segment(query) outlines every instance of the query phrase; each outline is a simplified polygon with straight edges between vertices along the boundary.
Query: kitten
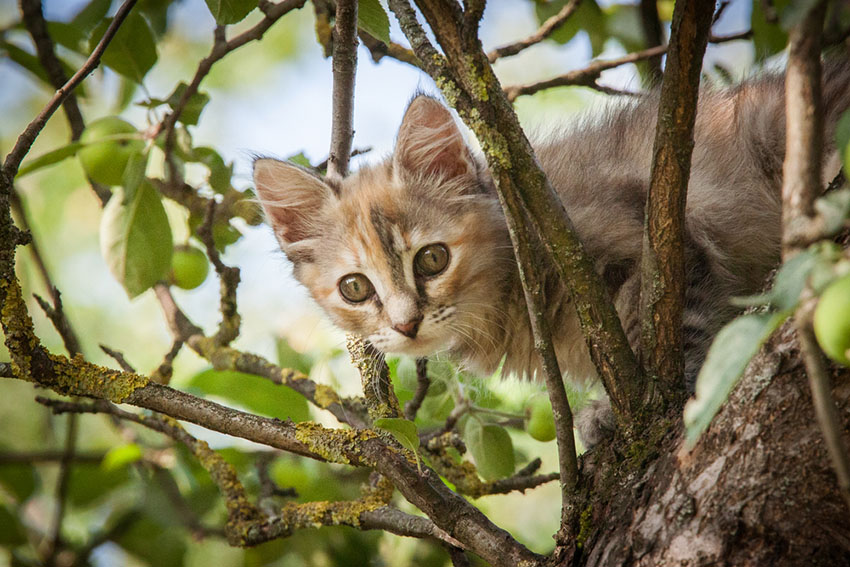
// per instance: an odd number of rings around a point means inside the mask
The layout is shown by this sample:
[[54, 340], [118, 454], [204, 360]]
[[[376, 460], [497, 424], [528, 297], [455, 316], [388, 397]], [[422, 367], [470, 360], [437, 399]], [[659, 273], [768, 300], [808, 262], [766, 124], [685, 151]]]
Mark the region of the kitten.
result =
[[[443, 352], [467, 369], [484, 375], [494, 372], [504, 357], [504, 372], [532, 376], [540, 368], [506, 225], [487, 167], [468, 148], [449, 111], [435, 99], [422, 95], [413, 99], [404, 115], [392, 156], [380, 165], [365, 167], [342, 181], [323, 178], [311, 170], [265, 157], [254, 161], [254, 177], [258, 196], [283, 251], [293, 263], [295, 276], [340, 328], [367, 338], [379, 351], [421, 357]], [[688, 282], [684, 329], [687, 375], [694, 378], [713, 334], [735, 314], [727, 298], [757, 292], [780, 257], [781, 179], [784, 154], [784, 86], [782, 76], [770, 75], [730, 88], [701, 91], [687, 204], [686, 265]], [[607, 285], [632, 346], [639, 347], [638, 294], [643, 224], [657, 109], [657, 93], [614, 108], [571, 127], [558, 129], [533, 145], [538, 158]], [[567, 293], [553, 266], [544, 265], [546, 305], [560, 366], [572, 381], [588, 380], [596, 376]], [[850, 104], [848, 64], [829, 71], [823, 88], [828, 124], [834, 125], [840, 112]], [[603, 404], [601, 411], [587, 413], [579, 425], [586, 442], [596, 442], [609, 419]], [[833, 148], [826, 174], [838, 172]], [[830, 125], [825, 140], [833, 139]]]

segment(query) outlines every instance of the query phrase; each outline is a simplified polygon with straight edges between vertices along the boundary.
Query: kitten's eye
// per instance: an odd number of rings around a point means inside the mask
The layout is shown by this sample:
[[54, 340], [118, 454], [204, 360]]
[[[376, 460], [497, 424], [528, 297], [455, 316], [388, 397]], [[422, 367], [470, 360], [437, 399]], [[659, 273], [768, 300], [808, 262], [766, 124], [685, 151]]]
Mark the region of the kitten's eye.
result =
[[360, 303], [370, 298], [374, 293], [374, 287], [366, 276], [362, 274], [356, 273], [345, 276], [339, 281], [338, 286], [341, 295], [347, 300], [353, 303]]
[[447, 247], [442, 244], [431, 244], [420, 249], [417, 253], [414, 259], [414, 269], [417, 275], [432, 276], [439, 274], [448, 266], [449, 254]]

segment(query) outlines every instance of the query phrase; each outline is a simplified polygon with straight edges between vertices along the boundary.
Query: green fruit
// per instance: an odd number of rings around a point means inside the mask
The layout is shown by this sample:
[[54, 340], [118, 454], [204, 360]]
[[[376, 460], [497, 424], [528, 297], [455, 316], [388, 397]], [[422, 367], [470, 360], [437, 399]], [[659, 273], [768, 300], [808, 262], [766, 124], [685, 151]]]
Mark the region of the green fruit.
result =
[[145, 144], [141, 139], [103, 139], [121, 135], [137, 134], [137, 129], [127, 122], [115, 116], [109, 116], [97, 120], [90, 123], [81, 136], [80, 141], [84, 146], [79, 150], [78, 155], [84, 170], [93, 181], [107, 185], [121, 185], [127, 164], [132, 156], [143, 151]]
[[850, 273], [840, 278], [828, 286], [822, 295], [815, 310], [813, 323], [816, 337], [823, 351], [833, 360], [846, 366], [850, 366]]
[[203, 251], [193, 246], [187, 245], [181, 245], [175, 247], [172, 258], [172, 263], [171, 280], [174, 285], [187, 290], [196, 288], [204, 282], [209, 272], [209, 264]]
[[553, 440], [556, 436], [556, 432], [552, 408], [547, 398], [541, 397], [537, 397], [532, 403], [530, 410], [530, 414], [526, 426], [526, 430], [531, 437], [539, 441], [545, 442]]

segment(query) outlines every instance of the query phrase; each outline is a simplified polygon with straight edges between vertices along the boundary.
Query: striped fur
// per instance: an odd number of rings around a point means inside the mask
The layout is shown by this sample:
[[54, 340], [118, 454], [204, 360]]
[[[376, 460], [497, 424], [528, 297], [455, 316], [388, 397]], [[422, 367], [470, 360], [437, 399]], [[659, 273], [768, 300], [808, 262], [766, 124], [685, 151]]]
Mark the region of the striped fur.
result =
[[[469, 369], [483, 374], [494, 371], [504, 357], [506, 371], [529, 376], [539, 368], [505, 222], [485, 166], [471, 155], [449, 112], [438, 101], [421, 95], [413, 100], [402, 122], [394, 155], [379, 166], [365, 168], [336, 184], [293, 165], [269, 159], [255, 161], [255, 178], [260, 199], [283, 250], [295, 264], [295, 274], [339, 327], [367, 337], [380, 351], [420, 356], [444, 352]], [[780, 257], [780, 191], [784, 144], [784, 100], [782, 76], [768, 75], [731, 88], [702, 90], [697, 121], [686, 221], [688, 288], [684, 328], [688, 375], [695, 376], [711, 337], [734, 313], [727, 298], [758, 291]], [[572, 127], [555, 130], [534, 145], [539, 160], [609, 288], [632, 345], [639, 344], [638, 281], [645, 202], [657, 110], [656, 95], [609, 109]], [[547, 308], [560, 364], [572, 380], [592, 379], [595, 374], [565, 289], [551, 265], [546, 268]], [[830, 140], [838, 114], [850, 104], [850, 65], [829, 66], [824, 93], [828, 110], [826, 140]], [[451, 256], [445, 272], [433, 277], [416, 276], [412, 263], [417, 251], [431, 243], [445, 243]], [[342, 277], [351, 273], [363, 273], [375, 287], [375, 295], [359, 305], [345, 300], [336, 287]], [[412, 339], [393, 328], [420, 319], [417, 335]], [[827, 152], [825, 176], [838, 172], [833, 147]]]

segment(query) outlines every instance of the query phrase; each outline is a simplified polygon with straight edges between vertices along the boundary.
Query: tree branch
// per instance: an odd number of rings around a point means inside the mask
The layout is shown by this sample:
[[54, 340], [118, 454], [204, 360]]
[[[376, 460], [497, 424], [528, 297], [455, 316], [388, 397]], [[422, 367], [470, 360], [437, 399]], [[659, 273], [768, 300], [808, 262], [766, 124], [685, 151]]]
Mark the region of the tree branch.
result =
[[646, 370], [660, 381], [659, 394], [674, 408], [683, 403], [685, 395], [683, 344], [681, 331], [685, 290], [685, 207], [694, 141], [693, 131], [696, 118], [701, 66], [713, 15], [713, 3], [700, 0], [683, 0], [675, 4], [667, 61], [662, 81], [644, 228], [641, 268], [640, 316], [641, 324], [641, 352]]
[[493, 50], [487, 55], [489, 62], [493, 63], [500, 58], [516, 55], [525, 49], [546, 39], [566, 22], [579, 7], [581, 0], [571, 0], [563, 6], [559, 12], [545, 21], [536, 32], [524, 39], [517, 42], [500, 47]]
[[8, 177], [10, 182], [16, 175], [21, 162], [48, 120], [73, 91], [99, 64], [100, 58], [130, 11], [135, 4], [137, 0], [125, 0], [116, 13], [101, 39], [84, 64], [63, 86], [59, 88], [48, 103], [18, 138], [12, 151], [7, 155], [3, 165], [3, 173]]
[[347, 176], [354, 132], [353, 127], [354, 88], [357, 59], [357, 22], [358, 4], [356, 0], [337, 0], [335, 22], [333, 30], [333, 87], [332, 96], [333, 100], [331, 146], [328, 159], [328, 177], [341, 179]]

